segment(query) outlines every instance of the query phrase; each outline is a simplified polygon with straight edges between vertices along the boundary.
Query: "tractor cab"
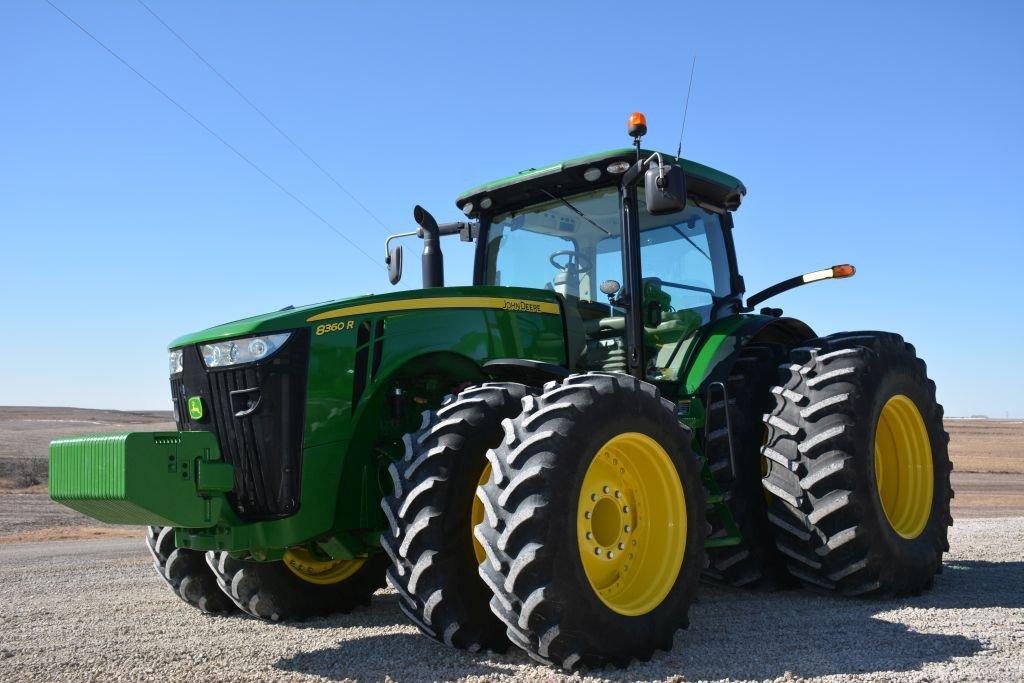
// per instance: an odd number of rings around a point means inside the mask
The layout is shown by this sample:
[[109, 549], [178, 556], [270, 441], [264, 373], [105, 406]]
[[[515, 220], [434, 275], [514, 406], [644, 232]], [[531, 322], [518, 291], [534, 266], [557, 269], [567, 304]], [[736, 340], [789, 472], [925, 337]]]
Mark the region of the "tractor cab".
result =
[[634, 310], [642, 320], [644, 348], [644, 375], [649, 379], [677, 379], [689, 342], [702, 325], [735, 310], [726, 304], [734, 293], [729, 241], [720, 215], [689, 201], [684, 209], [657, 217], [648, 212], [643, 197], [639, 198], [639, 249], [641, 273], [639, 293], [635, 297], [626, 282], [625, 273], [622, 197], [616, 186], [604, 187], [495, 214], [485, 222], [480, 243], [478, 284], [529, 287], [554, 291], [564, 302], [571, 371], [594, 370], [627, 372], [626, 335], [627, 316]]
[[[463, 212], [479, 221], [474, 285], [520, 286], [553, 291], [563, 301], [569, 371], [621, 371], [652, 381], [679, 381], [698, 331], [708, 323], [736, 313], [742, 305], [742, 281], [736, 272], [729, 211], [738, 207], [746, 188], [736, 179], [698, 164], [647, 150], [626, 148], [588, 156], [540, 169], [534, 169], [470, 190], [456, 201]], [[659, 171], [666, 167], [683, 170], [687, 199], [666, 211], [663, 204], [651, 212], [646, 184], [658, 182], [657, 174], [643, 175], [644, 167]]]

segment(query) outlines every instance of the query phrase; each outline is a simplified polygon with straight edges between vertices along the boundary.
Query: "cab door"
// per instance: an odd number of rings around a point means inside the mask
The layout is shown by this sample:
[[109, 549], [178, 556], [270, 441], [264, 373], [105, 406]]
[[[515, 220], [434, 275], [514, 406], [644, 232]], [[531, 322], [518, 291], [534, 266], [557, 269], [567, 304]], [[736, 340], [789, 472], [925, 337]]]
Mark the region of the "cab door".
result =
[[679, 381], [699, 329], [713, 319], [732, 312], [730, 307], [720, 305], [732, 294], [732, 280], [726, 240], [720, 216], [690, 203], [679, 213], [652, 217], [647, 211], [641, 194], [639, 198], [639, 248], [641, 265], [644, 371], [648, 381]]

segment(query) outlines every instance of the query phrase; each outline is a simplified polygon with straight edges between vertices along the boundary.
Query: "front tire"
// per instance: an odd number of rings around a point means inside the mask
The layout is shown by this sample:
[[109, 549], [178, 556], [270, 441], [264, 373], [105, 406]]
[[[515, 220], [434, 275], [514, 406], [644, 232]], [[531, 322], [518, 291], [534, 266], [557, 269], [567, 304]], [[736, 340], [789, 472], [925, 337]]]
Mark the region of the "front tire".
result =
[[372, 595], [383, 586], [387, 558], [382, 552], [355, 561], [323, 562], [311, 557], [304, 551], [289, 551], [285, 561], [259, 562], [235, 560], [227, 552], [207, 552], [207, 562], [217, 579], [218, 586], [238, 608], [252, 616], [273, 622], [305, 619], [349, 612], [358, 607], [369, 605]]
[[853, 595], [915, 595], [932, 586], [933, 576], [941, 570], [942, 554], [949, 549], [947, 534], [950, 525], [951, 469], [941, 407], [936, 401], [934, 383], [927, 377], [925, 364], [899, 335], [881, 332], [840, 333], [809, 342], [791, 353], [791, 364], [782, 370], [782, 385], [776, 388], [776, 406], [765, 418], [770, 438], [763, 452], [770, 464], [763, 486], [774, 496], [770, 511], [779, 550], [788, 557], [790, 572], [811, 587]]
[[542, 396], [524, 398], [522, 414], [504, 423], [505, 439], [488, 454], [492, 474], [478, 494], [485, 507], [485, 519], [475, 530], [487, 556], [479, 572], [494, 594], [490, 607], [506, 625], [509, 638], [536, 660], [568, 670], [613, 665], [623, 667], [635, 658], [646, 662], [657, 649], [670, 649], [676, 630], [688, 626], [688, 609], [694, 598], [704, 562], [704, 496], [689, 431], [676, 420], [673, 404], [662, 399], [656, 387], [628, 375], [594, 374], [570, 376], [562, 384], [548, 383]]
[[207, 565], [204, 557], [205, 553], [185, 548], [178, 548], [174, 541], [174, 529], [170, 527], [149, 526], [147, 530], [146, 544], [155, 561], [153, 565], [157, 573], [174, 594], [193, 607], [210, 614], [222, 614], [234, 612], [237, 606], [219, 589], [216, 578]]

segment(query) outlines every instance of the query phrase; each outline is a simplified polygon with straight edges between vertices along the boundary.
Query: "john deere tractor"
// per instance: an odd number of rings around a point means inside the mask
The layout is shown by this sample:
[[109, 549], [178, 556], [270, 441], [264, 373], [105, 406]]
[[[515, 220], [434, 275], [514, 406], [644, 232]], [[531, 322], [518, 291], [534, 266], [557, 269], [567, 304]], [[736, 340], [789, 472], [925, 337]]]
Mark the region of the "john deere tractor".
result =
[[[303, 619], [364, 606], [388, 578], [407, 617], [427, 636], [461, 649], [503, 651], [512, 643], [537, 660], [571, 670], [648, 659], [684, 627], [701, 578], [739, 587], [794, 584], [854, 596], [912, 596], [930, 587], [948, 547], [950, 464], [936, 391], [913, 347], [895, 333], [863, 331], [818, 336], [807, 324], [760, 303], [798, 285], [854, 274], [847, 264], [815, 271], [746, 297], [733, 244], [734, 215], [747, 191], [738, 179], [700, 164], [642, 148], [645, 120], [637, 113], [629, 119], [634, 145], [532, 169], [469, 190], [455, 201], [467, 220], [443, 225], [417, 206], [417, 230], [390, 239], [422, 239], [423, 288], [281, 310], [183, 336], [170, 343], [170, 386], [178, 432], [74, 437], [52, 443], [50, 489], [53, 499], [105, 522], [145, 525], [156, 571], [182, 600], [209, 613], [240, 611], [268, 620]], [[444, 287], [442, 238], [453, 235], [476, 245], [472, 285]], [[403, 248], [386, 248], [391, 281], [401, 278]]]

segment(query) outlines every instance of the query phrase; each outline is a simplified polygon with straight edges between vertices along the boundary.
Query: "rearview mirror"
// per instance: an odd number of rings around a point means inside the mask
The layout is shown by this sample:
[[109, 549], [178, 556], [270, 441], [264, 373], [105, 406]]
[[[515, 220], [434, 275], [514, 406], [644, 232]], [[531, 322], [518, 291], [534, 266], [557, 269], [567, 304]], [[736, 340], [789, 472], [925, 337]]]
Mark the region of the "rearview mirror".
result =
[[666, 164], [662, 166], [652, 164], [645, 173], [645, 197], [647, 209], [650, 214], [655, 216], [669, 214], [684, 210], [686, 203], [686, 194], [684, 174], [682, 168]]
[[392, 285], [396, 284], [401, 280], [403, 265], [403, 248], [401, 243], [391, 248], [388, 257], [387, 262], [389, 279]]

